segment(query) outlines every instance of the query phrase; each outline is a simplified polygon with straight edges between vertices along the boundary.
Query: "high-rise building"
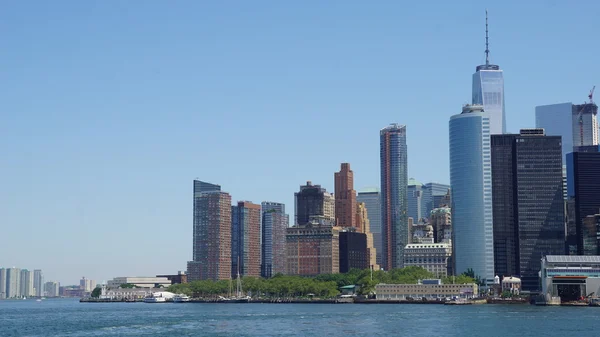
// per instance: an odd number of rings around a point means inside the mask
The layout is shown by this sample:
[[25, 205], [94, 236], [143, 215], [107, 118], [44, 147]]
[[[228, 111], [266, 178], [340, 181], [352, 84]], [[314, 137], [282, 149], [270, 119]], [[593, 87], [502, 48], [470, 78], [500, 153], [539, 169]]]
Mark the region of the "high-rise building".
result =
[[444, 242], [447, 243], [451, 242], [452, 234], [452, 223], [451, 208], [447, 207], [440, 207], [432, 210], [430, 214], [429, 220], [429, 224], [433, 227], [434, 235], [434, 243], [440, 243]]
[[421, 217], [424, 218], [428, 218], [432, 210], [436, 208], [442, 207], [443, 204], [449, 205], [449, 203], [445, 203], [444, 200], [451, 186], [439, 183], [431, 182], [423, 185], [422, 190], [421, 206], [422, 210]]
[[192, 281], [209, 279], [214, 280], [230, 279], [231, 275], [231, 196], [227, 193], [220, 191], [220, 186], [195, 180], [194, 185], [193, 242], [193, 260], [188, 262], [187, 268], [188, 280]]
[[255, 204], [248, 201], [241, 201], [235, 206], [231, 206], [232, 225], [231, 232], [231, 256], [232, 266], [231, 275], [239, 274], [245, 276], [260, 277], [261, 247], [260, 241], [261, 239], [260, 233], [261, 227], [261, 205]]
[[365, 189], [358, 193], [357, 202], [365, 204], [371, 232], [373, 236], [373, 243], [376, 253], [376, 264], [381, 266], [382, 254], [381, 213], [381, 206], [379, 190], [376, 188], [371, 188]]
[[408, 179], [407, 194], [407, 211], [408, 217], [412, 217], [415, 222], [419, 222], [423, 218], [425, 217], [423, 212], [424, 208], [422, 203], [423, 193], [423, 184], [420, 182], [412, 178]]
[[4, 299], [7, 298], [6, 286], [7, 284], [7, 269], [5, 268], [0, 268], [0, 299]]
[[408, 183], [407, 160], [406, 125], [393, 124], [380, 130], [381, 199], [382, 252], [382, 265], [385, 270], [389, 270], [393, 268], [402, 268], [404, 263], [404, 248], [409, 241], [407, 205], [407, 187]]
[[546, 136], [543, 129], [523, 129], [519, 134], [491, 135], [493, 207], [493, 226], [495, 273], [501, 277], [520, 276], [523, 290], [534, 291], [539, 289], [540, 256], [563, 254], [565, 237], [564, 218], [564, 201], [562, 187], [562, 148], [560, 136]]
[[295, 225], [302, 226], [309, 224], [312, 220], [317, 219], [325, 223], [329, 223], [331, 225], [335, 225], [335, 198], [319, 185], [312, 185], [311, 181], [307, 181], [306, 185], [300, 187], [300, 191], [295, 193]]
[[35, 270], [34, 271], [34, 282], [35, 296], [40, 297], [44, 296], [43, 295], [43, 288], [44, 280], [42, 270], [37, 269]]
[[26, 269], [22, 269], [21, 271], [20, 284], [20, 290], [21, 296], [27, 297], [34, 296], [35, 296], [34, 287], [34, 273]]
[[482, 105], [464, 105], [461, 114], [454, 115], [450, 119], [449, 128], [450, 172], [452, 208], [452, 237], [453, 258], [455, 265], [454, 272], [460, 274], [470, 269], [486, 283], [491, 285], [494, 281], [493, 226], [490, 140], [490, 120]]
[[343, 231], [339, 233], [339, 273], [346, 273], [353, 269], [358, 269], [363, 270], [369, 268], [369, 260], [366, 234], [357, 232], [350, 229], [343, 229]]
[[598, 106], [592, 102], [579, 105], [572, 105], [572, 124], [573, 144], [574, 148], [573, 151], [578, 152], [578, 147], [595, 146], [599, 146], [599, 135], [598, 137], [599, 127], [597, 118]]
[[286, 241], [286, 256], [287, 274], [291, 275], [308, 276], [313, 276], [321, 274], [339, 273], [339, 239], [340, 227], [324, 225], [315, 222], [304, 226], [298, 226], [287, 228]]
[[286, 263], [285, 259], [286, 255], [285, 243], [286, 237], [286, 230], [289, 225], [289, 216], [285, 212], [285, 205], [281, 203], [271, 202], [262, 202], [261, 206], [262, 212], [262, 230], [261, 275], [264, 277], [271, 277], [279, 273], [286, 274]]
[[13, 267], [7, 269], [6, 294], [6, 298], [17, 298], [21, 297], [21, 290], [20, 286], [21, 282], [21, 269]]
[[567, 224], [567, 254], [572, 255], [600, 255], [596, 239], [597, 233], [594, 228], [585, 228], [584, 219], [592, 215], [600, 213], [600, 152], [574, 152], [567, 155], [567, 187], [568, 191], [567, 212], [568, 223]]
[[562, 147], [563, 165], [565, 165], [567, 153], [573, 152], [573, 139], [572, 116], [573, 105], [570, 101], [566, 103], [563, 103], [539, 106], [535, 106], [535, 127], [544, 129], [547, 136], [562, 136]]
[[[340, 171], [334, 174], [335, 188], [334, 192], [335, 200], [335, 217], [336, 225], [342, 227], [357, 227], [356, 216], [356, 192], [354, 189], [354, 185], [353, 172], [350, 168], [350, 163], [342, 163]], [[356, 230], [362, 231], [361, 227]]]
[[59, 297], [60, 295], [60, 284], [61, 283], [49, 281], [51, 282], [47, 282], [44, 284], [44, 288], [45, 296], [50, 297]]
[[376, 261], [377, 251], [374, 245], [374, 240], [373, 235], [370, 228], [370, 222], [367, 209], [366, 204], [362, 202], [358, 202], [356, 209], [356, 215], [358, 227], [363, 229], [363, 232], [366, 236], [367, 251], [368, 261], [368, 266], [374, 270], [379, 270], [380, 268]]
[[488, 27], [487, 10], [486, 13], [486, 51], [485, 49], [486, 60], [485, 64], [476, 67], [476, 71], [473, 75], [472, 105], [483, 105], [483, 110], [489, 114], [490, 134], [501, 134], [506, 133], [506, 126], [504, 96], [504, 89], [503, 72], [498, 65], [490, 64], [489, 58]]

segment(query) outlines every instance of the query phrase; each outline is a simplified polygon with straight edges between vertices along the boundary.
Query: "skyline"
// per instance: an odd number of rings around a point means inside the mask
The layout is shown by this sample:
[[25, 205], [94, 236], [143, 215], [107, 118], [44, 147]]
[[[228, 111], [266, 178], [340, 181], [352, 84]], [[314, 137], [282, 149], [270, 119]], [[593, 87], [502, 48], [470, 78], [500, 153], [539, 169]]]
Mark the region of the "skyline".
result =
[[[178, 7], [150, 2], [140, 9], [134, 4], [81, 3], [66, 1], [49, 4], [8, 3], [0, 26], [7, 34], [0, 66], [7, 81], [0, 83], [6, 115], [0, 129], [5, 138], [0, 147], [10, 164], [2, 165], [1, 222], [7, 224], [4, 235], [13, 239], [0, 247], [0, 266], [31, 266], [45, 271], [47, 278], [69, 284], [85, 274], [98, 281], [120, 276], [165, 274], [180, 271], [193, 256], [190, 247], [146, 259], [161, 241], [147, 236], [142, 241], [148, 246], [129, 246], [140, 233], [165, 230], [175, 239], [188, 242], [192, 235], [189, 182], [195, 178], [222, 185], [234, 200], [273, 201], [293, 206], [293, 193], [308, 180], [334, 191], [332, 175], [343, 161], [353, 165], [356, 190], [379, 185], [378, 130], [394, 122], [407, 125], [408, 177], [427, 182], [449, 183], [448, 156], [448, 119], [470, 100], [473, 67], [484, 63], [485, 4], [438, 4], [439, 13], [429, 12], [430, 4], [383, 3], [376, 7], [358, 4], [239, 4], [235, 14], [220, 4], [180, 2]], [[582, 103], [600, 75], [593, 58], [599, 48], [588, 43], [599, 4], [589, 1], [584, 12], [567, 4], [542, 2], [510, 3], [501, 8], [489, 6], [491, 63], [502, 65], [505, 77], [507, 133], [534, 126], [534, 106], [564, 102]], [[240, 144], [265, 144], [281, 158], [262, 161]], [[587, 53], [572, 53], [572, 47], [585, 45]], [[244, 163], [245, 177], [237, 174], [236, 163]], [[36, 249], [22, 251], [27, 243]], [[316, 137], [303, 136], [308, 129]], [[438, 165], [423, 165], [435, 159]]]

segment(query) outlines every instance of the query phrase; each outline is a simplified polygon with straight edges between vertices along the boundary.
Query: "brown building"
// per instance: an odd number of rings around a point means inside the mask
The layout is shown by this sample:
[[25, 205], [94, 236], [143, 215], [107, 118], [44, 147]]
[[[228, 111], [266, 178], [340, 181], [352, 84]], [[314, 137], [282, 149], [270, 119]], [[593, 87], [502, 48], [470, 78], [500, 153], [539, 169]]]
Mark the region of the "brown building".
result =
[[194, 196], [194, 217], [193, 240], [193, 261], [189, 261], [187, 273], [188, 277], [188, 281], [205, 280], [226, 280], [230, 278], [231, 274], [231, 229], [232, 225], [231, 216], [231, 197], [228, 193], [220, 192], [220, 185], [218, 190], [197, 190], [195, 185]]
[[373, 235], [370, 228], [370, 222], [368, 216], [368, 211], [365, 203], [361, 202], [357, 204], [356, 210], [357, 212], [357, 226], [362, 229], [366, 236], [367, 247], [368, 261], [368, 266], [378, 271], [381, 267], [377, 264], [376, 259], [377, 252], [374, 243]]
[[358, 232], [362, 232], [362, 228], [357, 228], [356, 214], [356, 192], [353, 186], [353, 172], [350, 168], [350, 164], [346, 163], [342, 163], [340, 172], [336, 172], [334, 175], [335, 183], [335, 213], [336, 225], [342, 227], [356, 227]]
[[340, 229], [339, 227], [315, 224], [309, 224], [305, 226], [287, 228], [286, 241], [286, 247], [287, 271], [288, 275], [311, 276], [322, 274], [339, 273], [339, 237]]
[[235, 206], [231, 206], [232, 213], [231, 232], [231, 275], [235, 276], [238, 272], [245, 276], [260, 277], [261, 249], [261, 239], [260, 235], [261, 227], [261, 205], [246, 201], [241, 201]]
[[171, 281], [171, 284], [181, 284], [186, 283], [188, 282], [186, 273], [181, 271], [179, 271], [178, 274], [170, 275], [156, 275], [156, 277], [164, 277]]

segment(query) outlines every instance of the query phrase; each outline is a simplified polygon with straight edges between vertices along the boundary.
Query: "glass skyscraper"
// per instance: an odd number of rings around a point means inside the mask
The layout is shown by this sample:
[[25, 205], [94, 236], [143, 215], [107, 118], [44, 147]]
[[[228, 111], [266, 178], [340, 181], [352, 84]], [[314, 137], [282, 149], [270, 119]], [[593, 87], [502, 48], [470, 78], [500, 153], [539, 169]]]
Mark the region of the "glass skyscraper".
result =
[[289, 224], [289, 217], [285, 212], [285, 205], [281, 203], [271, 202], [262, 202], [261, 206], [262, 218], [261, 267], [261, 275], [264, 277], [271, 277], [279, 273], [286, 273], [285, 259], [286, 253], [285, 249], [286, 231]]
[[423, 184], [412, 178], [410, 178], [408, 182], [407, 193], [407, 203], [408, 217], [412, 217], [414, 223], [418, 223], [420, 219], [424, 217], [423, 208]]
[[450, 117], [449, 129], [450, 175], [451, 187], [453, 236], [452, 241], [453, 255], [455, 263], [455, 273], [460, 274], [470, 269], [483, 280], [489, 284], [494, 282], [493, 227], [490, 134], [490, 120], [488, 114], [481, 105], [467, 105], [462, 108], [462, 113]]
[[547, 136], [562, 136], [562, 147], [563, 165], [566, 165], [566, 155], [571, 152], [573, 152], [573, 142], [572, 113], [573, 105], [571, 102], [563, 103], [539, 106], [535, 106], [535, 127], [544, 129]]
[[381, 203], [379, 190], [376, 188], [363, 189], [357, 196], [357, 202], [361, 202], [365, 203], [367, 210], [367, 215], [369, 220], [371, 233], [373, 234], [374, 246], [376, 250], [376, 263], [382, 266], [382, 245], [381, 212]]
[[382, 265], [385, 270], [389, 270], [393, 268], [402, 268], [404, 264], [404, 249], [409, 241], [409, 236], [407, 208], [407, 186], [408, 182], [407, 161], [406, 125], [392, 124], [380, 130], [380, 153], [381, 175], [381, 214], [382, 236]]

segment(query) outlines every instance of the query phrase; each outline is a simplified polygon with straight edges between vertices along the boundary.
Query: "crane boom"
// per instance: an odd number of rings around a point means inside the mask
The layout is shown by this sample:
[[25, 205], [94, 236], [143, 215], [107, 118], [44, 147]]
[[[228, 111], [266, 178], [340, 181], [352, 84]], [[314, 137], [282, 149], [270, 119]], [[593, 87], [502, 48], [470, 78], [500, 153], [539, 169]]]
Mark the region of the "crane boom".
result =
[[588, 96], [590, 104], [594, 103], [593, 102], [593, 94], [595, 89], [595, 85], [594, 85], [590, 92]]

